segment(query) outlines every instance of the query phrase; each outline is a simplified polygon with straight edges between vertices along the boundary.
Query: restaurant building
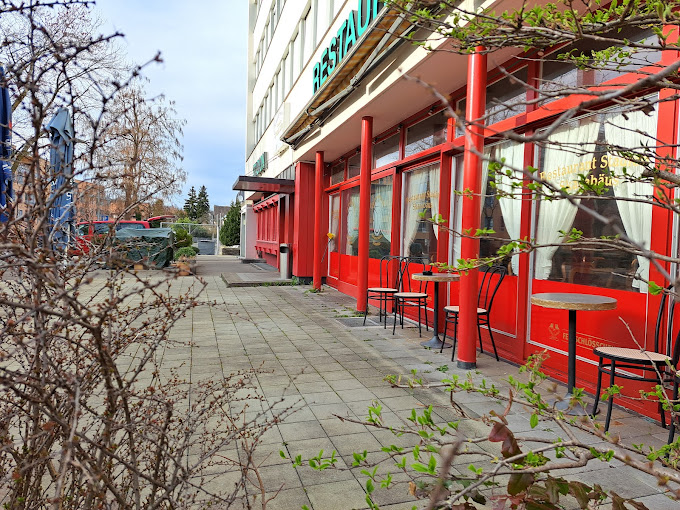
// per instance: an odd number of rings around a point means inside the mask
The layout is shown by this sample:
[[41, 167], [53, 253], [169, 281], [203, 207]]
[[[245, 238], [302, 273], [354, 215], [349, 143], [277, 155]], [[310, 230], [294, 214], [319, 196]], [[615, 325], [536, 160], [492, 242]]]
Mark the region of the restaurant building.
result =
[[[425, 264], [494, 254], [503, 241], [462, 239], [426, 220], [441, 217], [453, 231], [476, 225], [508, 239], [532, 238], [548, 247], [512, 256], [490, 320], [500, 357], [521, 364], [533, 353], [547, 349], [550, 355], [545, 370], [553, 377], [566, 381], [567, 312], [531, 306], [531, 295], [542, 292], [581, 292], [617, 298], [616, 310], [580, 313], [577, 332], [577, 385], [593, 394], [598, 369], [592, 348], [603, 345], [635, 347], [635, 341], [651, 347], [659, 301], [635, 275], [662, 283], [663, 279], [647, 259], [619, 251], [574, 251], [561, 233], [576, 229], [591, 237], [615, 235], [614, 224], [655, 252], [677, 255], [677, 226], [673, 215], [644, 201], [580, 199], [613, 221], [604, 226], [566, 200], [536, 201], [529, 191], [514, 199], [497, 197], [514, 189], [499, 177], [489, 178], [488, 163], [471, 151], [471, 144], [483, 142], [483, 152], [516, 168], [535, 166], [543, 178], [561, 187], [573, 187], [581, 180], [604, 183], [618, 199], [650, 193], [649, 185], [612, 182], [607, 169], [641, 172], [640, 167], [600, 149], [609, 139], [622, 146], [649, 143], [662, 158], [678, 140], [678, 101], [656, 101], [672, 95], [672, 91], [649, 89], [637, 92], [639, 100], [651, 104], [647, 110], [624, 114], [613, 104], [569, 121], [551, 133], [548, 140], [562, 145], [589, 140], [578, 152], [553, 145], [499, 140], [498, 133], [511, 130], [521, 134], [537, 133], [580, 98], [533, 101], [545, 83], [621, 85], [640, 78], [633, 72], [678, 55], [650, 53], [620, 70], [580, 70], [547, 54], [539, 59], [508, 49], [489, 54], [460, 55], [445, 51], [428, 51], [403, 39], [414, 29], [404, 18], [375, 0], [250, 1], [246, 171], [233, 186], [244, 193], [242, 255], [261, 257], [278, 268], [282, 243], [290, 246], [293, 276], [325, 283], [357, 299], [357, 310], [365, 310], [366, 287], [378, 284], [380, 257], [392, 254], [419, 258]], [[445, 304], [461, 304], [458, 366], [475, 367], [477, 271], [441, 288]], [[477, 137], [466, 136], [446, 111], [435, 91], [473, 119], [486, 116], [486, 126]], [[656, 406], [626, 399], [625, 406], [656, 417]], [[631, 40], [651, 40], [652, 32], [636, 31], [622, 35]], [[638, 397], [637, 386], [626, 382], [624, 394]], [[487, 329], [482, 330], [485, 349], [491, 350]], [[471, 9], [493, 3], [469, 2]], [[459, 190], [481, 190], [473, 197]], [[433, 301], [428, 302], [431, 325]]]

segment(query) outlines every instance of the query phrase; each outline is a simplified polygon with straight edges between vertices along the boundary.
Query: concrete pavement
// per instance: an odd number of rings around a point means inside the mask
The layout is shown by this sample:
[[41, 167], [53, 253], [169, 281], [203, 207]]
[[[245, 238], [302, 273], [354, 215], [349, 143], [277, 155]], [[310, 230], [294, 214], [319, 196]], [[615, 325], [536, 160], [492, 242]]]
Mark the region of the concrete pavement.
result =
[[[387, 423], [398, 427], [414, 407], [420, 411], [433, 403], [437, 420], [444, 423], [460, 419], [443, 391], [393, 388], [382, 379], [389, 374], [407, 374], [415, 368], [427, 379], [435, 381], [453, 374], [466, 375], [450, 361], [451, 350], [441, 353], [421, 348], [416, 327], [409, 325], [394, 336], [370, 317], [366, 327], [361, 325], [363, 319], [354, 315], [355, 300], [327, 287], [319, 294], [312, 293], [309, 286], [273, 285], [234, 288], [226, 285], [237, 274], [259, 274], [262, 270], [239, 262], [236, 258], [221, 256], [198, 256], [198, 275], [208, 283], [202, 298], [213, 303], [198, 306], [176, 325], [172, 336], [191, 341], [185, 360], [186, 377], [194, 381], [246, 368], [262, 368], [255, 382], [265, 401], [252, 401], [252, 413], [265, 412], [272, 404], [275, 410], [291, 407], [297, 410], [265, 434], [256, 455], [268, 494], [279, 493], [266, 507], [270, 509], [298, 509], [305, 505], [314, 510], [367, 508], [364, 487], [366, 477], [357, 470], [346, 469], [317, 472], [307, 467], [295, 468], [278, 454], [282, 449], [288, 457], [300, 455], [305, 459], [324, 451], [326, 456], [336, 450], [340, 467], [351, 466], [353, 452], [366, 450], [376, 458], [387, 458], [380, 448], [409, 443], [389, 432], [337, 419], [334, 415], [364, 420], [372, 403], [379, 401]], [[569, 477], [600, 485], [625, 497], [635, 496], [653, 510], [675, 509], [679, 505], [664, 496], [655, 479], [616, 462], [591, 461], [582, 471], [569, 473]], [[612, 431], [619, 433], [627, 444], [640, 443], [657, 446], [665, 444], [667, 431], [647, 419], [616, 409]], [[383, 510], [425, 508], [426, 502], [418, 501], [408, 492], [407, 478], [386, 462], [379, 469], [395, 472], [396, 488], [376, 490], [374, 499]], [[480, 353], [477, 379], [482, 376], [503, 389], [509, 375], [518, 376], [516, 367]], [[456, 401], [470, 416], [480, 416], [493, 408], [501, 412], [504, 405], [475, 394], [456, 394]], [[513, 432], [530, 432], [529, 415], [515, 405], [509, 418]], [[488, 433], [488, 427], [471, 420], [466, 432], [482, 436]], [[470, 458], [461, 458], [454, 468], [466, 473]], [[187, 289], [194, 277], [182, 277], [178, 282]]]

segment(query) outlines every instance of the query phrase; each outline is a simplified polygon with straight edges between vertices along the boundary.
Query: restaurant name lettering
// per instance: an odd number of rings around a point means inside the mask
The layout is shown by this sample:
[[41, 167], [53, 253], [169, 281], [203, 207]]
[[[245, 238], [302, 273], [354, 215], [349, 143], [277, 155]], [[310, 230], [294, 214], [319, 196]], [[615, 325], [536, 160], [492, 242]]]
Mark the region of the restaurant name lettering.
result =
[[[586, 174], [598, 168], [602, 169], [607, 168], [612, 170], [617, 169], [627, 168], [629, 174], [632, 167], [640, 166], [619, 156], [609, 155], [603, 155], [600, 159], [598, 165], [598, 159], [594, 157], [590, 159], [581, 161], [570, 165], [559, 167], [554, 170], [540, 172], [539, 175], [542, 180], [551, 182], [560, 187], [570, 190], [575, 190], [579, 188], [580, 182], [578, 178], [568, 178], [572, 176], [585, 175], [584, 182], [590, 185], [604, 184], [606, 186], [618, 186], [622, 179], [601, 174], [598, 176]], [[620, 170], [616, 173], [621, 174]]]
[[431, 198], [439, 199], [439, 192], [437, 191], [432, 192], [430, 191], [425, 192], [413, 195], [407, 198], [407, 202], [410, 204], [413, 209], [418, 210], [427, 209], [431, 209]]
[[358, 10], [352, 10], [349, 14], [348, 18], [344, 21], [336, 35], [331, 38], [329, 46], [322, 53], [321, 60], [314, 65], [313, 72], [313, 92], [316, 93], [356, 43], [364, 34], [373, 20], [377, 17], [383, 6], [383, 2], [378, 0], [358, 0]]

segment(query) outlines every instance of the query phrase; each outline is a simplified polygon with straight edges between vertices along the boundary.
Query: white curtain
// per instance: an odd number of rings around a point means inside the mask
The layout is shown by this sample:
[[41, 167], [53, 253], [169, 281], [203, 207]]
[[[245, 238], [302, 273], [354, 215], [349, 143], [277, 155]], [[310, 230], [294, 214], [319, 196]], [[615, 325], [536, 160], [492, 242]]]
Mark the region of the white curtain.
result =
[[346, 241], [347, 242], [345, 254], [353, 254], [353, 250], [352, 243], [358, 238], [358, 232], [360, 208], [359, 206], [360, 198], [358, 191], [353, 190], [348, 193], [349, 198], [347, 218]]
[[[431, 217], [436, 220], [439, 214], [440, 183], [439, 178], [440, 173], [439, 164], [430, 165], [428, 174], [429, 178], [429, 186], [431, 210]], [[438, 239], [439, 227], [435, 225], [433, 225], [435, 237]]]
[[[426, 169], [419, 169], [407, 174], [407, 190], [405, 208], [405, 219], [404, 223], [405, 227], [404, 238], [404, 253], [410, 256], [410, 247], [415, 237], [421, 219], [419, 215], [425, 207], [426, 194], [428, 186], [428, 179], [429, 175]], [[422, 197], [416, 197], [416, 195], [422, 195]]]
[[[655, 140], [657, 123], [657, 117], [656, 113], [649, 115], [639, 112], [626, 113], [627, 120], [620, 113], [605, 120], [605, 137], [607, 143], [618, 147], [634, 149], [644, 146], [650, 146], [652, 151], [657, 144]], [[617, 205], [626, 233], [632, 240], [649, 248], [653, 205], [649, 202], [641, 203], [616, 200]], [[612, 186], [616, 198], [632, 198], [645, 199], [653, 195], [653, 185], [648, 182], [627, 182], [622, 178], [624, 166], [628, 176], [639, 177], [643, 171], [643, 167], [633, 162], [624, 160], [617, 154], [609, 153], [609, 168], [612, 176], [620, 181]], [[650, 263], [646, 257], [637, 256], [639, 276], [648, 280]], [[647, 283], [635, 279], [631, 285], [643, 293], [647, 293]]]
[[[543, 168], [539, 169], [545, 180], [558, 187], [567, 186], [578, 179], [578, 173], [586, 175], [589, 171], [586, 162], [591, 159], [595, 146], [599, 124], [591, 120], [579, 123], [570, 123], [560, 127], [548, 138], [544, 154]], [[546, 200], [541, 199], [536, 233], [537, 244], [558, 244], [563, 236], [559, 231], [570, 231], [578, 208], [565, 199]], [[551, 272], [553, 256], [558, 246], [547, 246], [535, 250], [535, 279], [547, 279]]]
[[381, 233], [387, 241], [391, 241], [392, 200], [392, 190], [391, 177], [387, 177], [372, 183], [372, 203], [373, 209], [372, 214], [374, 235], [379, 236]]
[[[523, 174], [518, 170], [512, 170], [512, 177], [506, 176], [506, 171], [510, 168], [519, 169], [523, 169], [524, 148], [523, 144], [511, 141], [496, 146], [496, 152], [495, 159], [500, 160], [505, 157], [505, 166], [495, 175], [496, 189], [508, 194], [515, 194], [514, 198], [509, 196], [499, 197], [499, 202], [504, 222], [510, 239], [514, 240], [518, 240], [520, 236], [520, 229], [522, 202], [521, 197], [516, 195], [522, 188], [513, 188], [512, 183], [522, 182]], [[512, 271], [514, 275], [518, 275], [519, 265], [519, 255], [514, 255], [511, 260]]]

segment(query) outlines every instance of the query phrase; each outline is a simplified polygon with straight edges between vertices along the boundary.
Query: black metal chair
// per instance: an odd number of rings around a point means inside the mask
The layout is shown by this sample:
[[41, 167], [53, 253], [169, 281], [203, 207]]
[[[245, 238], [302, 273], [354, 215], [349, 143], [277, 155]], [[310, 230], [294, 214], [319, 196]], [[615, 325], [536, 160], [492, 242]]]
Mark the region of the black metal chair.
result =
[[427, 312], [426, 308], [428, 295], [427, 292], [427, 286], [428, 282], [421, 282], [413, 283], [411, 279], [412, 264], [416, 263], [425, 267], [421, 258], [414, 259], [407, 257], [401, 259], [401, 264], [398, 286], [400, 291], [394, 294], [394, 314], [393, 335], [396, 329], [397, 315], [400, 315], [400, 324], [403, 330], [403, 324], [405, 309], [411, 307], [418, 307], [418, 320], [419, 336], [422, 336], [421, 313], [421, 309], [425, 307], [425, 319], [426, 331], [429, 331], [427, 319]]
[[[507, 273], [507, 268], [504, 266], [492, 266], [484, 273], [479, 291], [477, 305], [477, 325], [479, 338], [480, 350], [483, 354], [481, 327], [483, 325], [487, 326], [496, 359], [499, 360], [490, 324], [490, 315], [495, 296], [501, 284]], [[452, 354], [452, 362], [454, 360], [457, 338], [457, 334], [458, 320], [460, 309], [459, 305], [453, 305], [444, 307], [445, 315], [445, 321], [444, 338], [446, 338], [447, 325], [450, 323], [454, 325], [454, 334]], [[440, 350], [443, 353], [443, 344]]]
[[[673, 376], [668, 369], [668, 364], [677, 365], [680, 346], [678, 340], [680, 333], [676, 339], [674, 349], [672, 345], [673, 315], [676, 302], [672, 284], [666, 288], [661, 300], [656, 322], [654, 338], [654, 350], [650, 351], [633, 348], [609, 347], [598, 347], [594, 349], [594, 354], [599, 357], [598, 372], [598, 377], [592, 414], [596, 414], [599, 403], [602, 379], [603, 374], [609, 374], [609, 387], [614, 386], [616, 377], [641, 382], [651, 382], [662, 384]], [[612, 394], [608, 400], [608, 405], [604, 431], [608, 430], [610, 424], [614, 398]], [[662, 427], [666, 428], [665, 411], [660, 401], [659, 406]]]
[[379, 268], [379, 287], [368, 287], [366, 295], [366, 307], [363, 323], [365, 326], [368, 309], [368, 303], [370, 299], [377, 299], [379, 303], [379, 321], [382, 321], [383, 310], [384, 311], [385, 321], [385, 330], [387, 322], [387, 303], [394, 300], [394, 294], [398, 292], [397, 283], [398, 285], [398, 275], [400, 268], [400, 263], [401, 257], [388, 255], [381, 258]]

